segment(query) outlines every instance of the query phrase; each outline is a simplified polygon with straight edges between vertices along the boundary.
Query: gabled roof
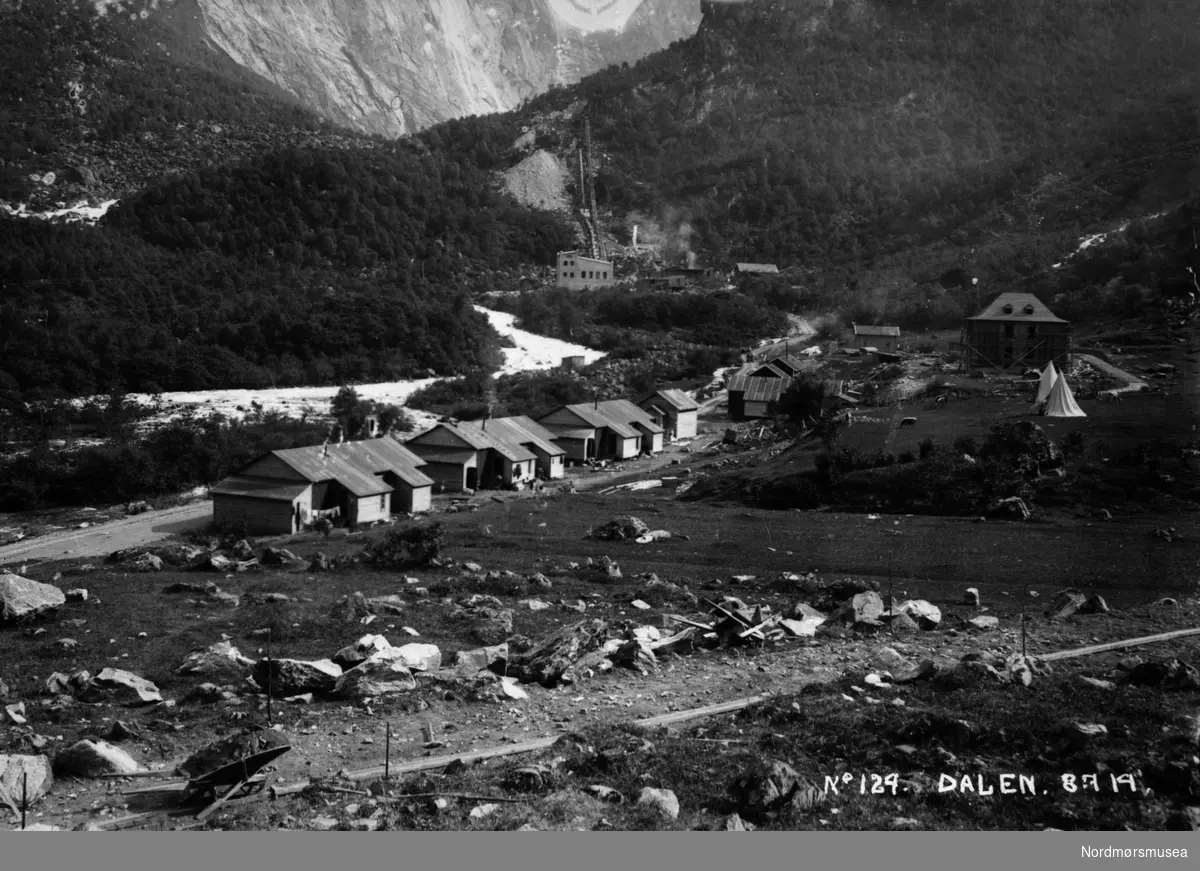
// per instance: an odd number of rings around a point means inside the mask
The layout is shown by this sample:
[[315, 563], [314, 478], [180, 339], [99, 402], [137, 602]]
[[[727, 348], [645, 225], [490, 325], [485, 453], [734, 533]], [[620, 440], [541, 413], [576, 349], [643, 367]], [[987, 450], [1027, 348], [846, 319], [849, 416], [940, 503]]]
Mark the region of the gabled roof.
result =
[[793, 379], [785, 376], [780, 378], [770, 377], [757, 377], [739, 374], [732, 377], [729, 383], [728, 390], [729, 394], [741, 393], [744, 401], [761, 402], [778, 401], [791, 384]]
[[357, 497], [390, 492], [394, 489], [367, 470], [361, 468], [337, 452], [335, 444], [326, 451], [324, 446], [312, 446], [272, 451], [273, 455], [311, 482], [336, 481]]
[[645, 397], [638, 403], [639, 407], [651, 399], [658, 397], [677, 411], [687, 411], [698, 410], [700, 406], [694, 399], [679, 389], [659, 389]]
[[1001, 294], [979, 314], [966, 320], [973, 321], [1013, 321], [1055, 323], [1069, 323], [1053, 314], [1048, 307], [1032, 294], [1016, 292], [1008, 292]]
[[[770, 378], [773, 377], [783, 378], [790, 377], [789, 373], [783, 369], [774, 365], [773, 361], [754, 364], [750, 364], [737, 373], [739, 375]], [[756, 375], [756, 373], [762, 373], [764, 370], [774, 375]]]
[[623, 438], [636, 438], [642, 434], [632, 424], [638, 423], [651, 433], [661, 433], [664, 429], [655, 423], [647, 412], [629, 400], [623, 399], [615, 399], [592, 403], [580, 403], [563, 406], [569, 411], [594, 428], [607, 428], [615, 434]]
[[411, 487], [431, 486], [434, 481], [417, 468], [426, 464], [425, 460], [389, 436], [378, 438], [346, 442], [329, 446], [329, 451], [376, 476], [385, 472], [392, 472]]
[[774, 264], [752, 263], [736, 263], [737, 271], [743, 273], [765, 273], [776, 274], [779, 272], [778, 267]]
[[485, 421], [463, 421], [456, 424], [459, 429], [491, 441], [497, 445], [496, 449], [514, 463], [537, 458], [529, 449], [529, 445], [535, 445], [542, 450], [555, 454], [561, 454], [565, 452], [552, 443], [549, 432], [544, 435], [534, 433], [524, 428], [516, 418], [492, 418]]
[[900, 326], [884, 325], [867, 325], [853, 324], [854, 335], [873, 336], [900, 337]]
[[211, 488], [209, 492], [213, 495], [242, 496], [276, 501], [291, 502], [313, 485], [309, 482], [290, 482], [254, 476], [232, 475]]
[[441, 429], [452, 434], [475, 450], [493, 450], [512, 462], [520, 462], [537, 458], [518, 443], [511, 442], [499, 434], [489, 431], [478, 421], [460, 421], [453, 423], [443, 421], [416, 439], [421, 438], [434, 430]]
[[764, 359], [763, 362], [771, 364], [784, 375], [791, 375], [801, 370], [804, 366], [804, 362], [795, 356], [788, 354], [784, 354], [772, 358]]

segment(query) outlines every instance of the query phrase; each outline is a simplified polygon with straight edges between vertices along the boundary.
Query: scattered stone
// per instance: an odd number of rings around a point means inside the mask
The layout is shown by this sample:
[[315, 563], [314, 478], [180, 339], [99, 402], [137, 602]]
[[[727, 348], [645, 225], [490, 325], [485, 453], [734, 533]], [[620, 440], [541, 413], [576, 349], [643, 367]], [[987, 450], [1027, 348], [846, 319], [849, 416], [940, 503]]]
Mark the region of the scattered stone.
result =
[[254, 664], [253, 677], [256, 683], [265, 690], [269, 685], [273, 695], [282, 696], [296, 695], [311, 691], [316, 692], [331, 692], [343, 672], [341, 668], [329, 659], [306, 661], [292, 659], [263, 659]]
[[23, 783], [27, 784], [26, 789], [27, 802], [31, 805], [50, 791], [54, 781], [51, 761], [45, 755], [0, 755], [0, 787], [18, 802], [22, 793]]
[[418, 687], [417, 681], [412, 672], [399, 657], [389, 655], [398, 649], [384, 650], [379, 654], [366, 660], [343, 674], [337, 679], [333, 689], [335, 694], [344, 698], [360, 700], [410, 692]]
[[120, 720], [118, 720], [113, 723], [107, 736], [108, 741], [115, 741], [119, 742], [140, 737], [142, 733], [142, 727], [136, 723], [128, 724]]
[[988, 516], [993, 517], [1001, 516], [1011, 517], [1025, 521], [1031, 519], [1032, 513], [1027, 504], [1022, 498], [1014, 496], [999, 500], [989, 505]]
[[144, 552], [123, 563], [123, 568], [129, 571], [138, 572], [156, 572], [162, 570], [164, 564], [162, 559], [154, 554], [148, 552]]
[[248, 541], [241, 539], [235, 543], [232, 549], [232, 553], [237, 560], [244, 561], [254, 558], [254, 551]]
[[608, 786], [599, 784], [595, 784], [586, 788], [586, 792], [590, 794], [601, 801], [612, 804], [620, 804], [624, 803], [624, 796], [617, 790]]
[[1103, 597], [1099, 595], [1092, 595], [1079, 609], [1079, 613], [1088, 614], [1105, 614], [1110, 613], [1110, 609]]
[[898, 816], [892, 820], [890, 827], [895, 830], [913, 830], [920, 829], [921, 825], [919, 821], [913, 818], [901, 817]]
[[1195, 667], [1178, 659], [1171, 659], [1139, 664], [1125, 676], [1126, 682], [1140, 686], [1157, 686], [1167, 690], [1185, 690], [1200, 689], [1200, 674]]
[[677, 819], [680, 811], [679, 801], [673, 791], [666, 789], [660, 789], [649, 787], [644, 787], [640, 795], [636, 805], [648, 807], [671, 819]]
[[997, 617], [988, 615], [982, 615], [971, 618], [967, 621], [969, 625], [977, 629], [986, 631], [998, 628], [999, 624], [999, 620]]
[[729, 792], [735, 803], [739, 813], [757, 819], [768, 813], [778, 810], [791, 801], [798, 790], [804, 785], [798, 773], [788, 763], [771, 759], [762, 759], [754, 762], [729, 785]]
[[992, 680], [998, 683], [1004, 682], [1005, 678], [994, 666], [980, 661], [964, 661], [946, 669], [938, 668], [933, 676], [933, 688], [940, 690], [953, 690], [976, 686], [985, 681]]
[[968, 588], [965, 593], [964, 598], [964, 604], [974, 607], [979, 607], [980, 603], [980, 595], [977, 588]]
[[470, 819], [482, 819], [492, 814], [498, 809], [498, 805], [491, 803], [475, 806], [469, 813]]
[[857, 626], [879, 626], [884, 612], [884, 606], [881, 598], [878, 593], [872, 591], [857, 594], [843, 603], [828, 616], [827, 623], [845, 623]]
[[1114, 690], [1117, 686], [1113, 682], [1089, 676], [1082, 675], [1078, 675], [1076, 679], [1078, 683], [1091, 688], [1103, 690]]
[[220, 589], [215, 582], [210, 581], [202, 585], [188, 582], [178, 582], [168, 586], [163, 589], [163, 594], [169, 594], [186, 593], [206, 596], [219, 591]]
[[596, 619], [580, 621], [563, 627], [549, 635], [525, 652], [510, 653], [508, 665], [509, 672], [523, 682], [538, 683], [548, 687], [572, 680], [572, 668], [586, 655], [599, 649], [607, 639], [608, 625], [606, 621]]
[[299, 558], [293, 553], [285, 549], [280, 549], [268, 546], [265, 550], [260, 558], [261, 564], [275, 566], [290, 563], [298, 562]]
[[88, 701], [95, 697], [101, 697], [113, 702], [125, 704], [162, 702], [163, 698], [157, 687], [151, 682], [127, 671], [106, 667], [86, 684], [86, 688], [80, 692], [81, 697], [87, 696], [81, 700]]
[[328, 556], [322, 552], [318, 552], [312, 559], [308, 567], [308, 572], [314, 573], [332, 570], [332, 564]]
[[1079, 611], [1087, 602], [1087, 597], [1075, 590], [1065, 590], [1056, 595], [1053, 606], [1051, 619], [1058, 620], [1067, 619]]
[[468, 670], [474, 672], [486, 669], [502, 673], [507, 662], [509, 654], [509, 648], [508, 643], [456, 652], [449, 663], [451, 668]]
[[175, 671], [176, 676], [200, 676], [225, 679], [230, 681], [242, 679], [250, 673], [254, 666], [254, 661], [244, 655], [228, 641], [221, 641], [207, 647], [195, 649], [188, 653]]
[[889, 632], [898, 637], [908, 637], [919, 634], [923, 631], [920, 626], [907, 612], [899, 612], [894, 614], [888, 622]]
[[332, 661], [343, 669], [350, 669], [376, 654], [393, 647], [389, 641], [383, 635], [369, 634], [361, 637], [353, 644], [341, 649], [332, 657]]
[[[407, 601], [397, 595], [386, 595], [363, 600], [362, 604], [369, 611], [398, 616], [402, 616], [409, 605]], [[352, 619], [364, 620], [369, 614], [362, 617]]]
[[81, 740], [61, 752], [54, 761], [55, 772], [62, 776], [74, 776], [92, 778], [107, 774], [128, 774], [139, 770], [140, 766], [126, 751], [105, 741]]
[[89, 595], [88, 590], [83, 588], [77, 588], [75, 589], [67, 590], [65, 593], [65, 601], [78, 603], [87, 602]]
[[75, 639], [67, 637], [58, 639], [55, 643], [55, 647], [67, 654], [68, 653], [74, 651], [78, 648], [79, 642]]
[[49, 584], [45, 584], [11, 573], [0, 574], [0, 623], [31, 621], [54, 615], [67, 600], [61, 589]]
[[528, 582], [537, 589], [545, 591], [552, 589], [553, 583], [548, 577], [541, 573], [534, 573], [528, 577]]
[[318, 831], [331, 831], [336, 830], [339, 824], [338, 819], [331, 817], [324, 816], [317, 817], [310, 821], [308, 825], [311, 830]]
[[483, 567], [477, 563], [473, 562], [468, 562], [463, 564], [463, 569], [468, 572], [477, 573], [483, 573]]
[[628, 515], [618, 515], [608, 522], [590, 530], [586, 537], [599, 540], [633, 540], [645, 535], [650, 531], [648, 526], [643, 521], [636, 517]]
[[651, 606], [644, 601], [639, 599], [635, 599], [630, 603], [632, 607], [638, 610], [650, 610]]
[[732, 813], [716, 828], [720, 831], [730, 831], [743, 832], [753, 830], [753, 826], [744, 822], [740, 816], [736, 813]]
[[518, 604], [527, 608], [531, 611], [536, 612], [550, 609], [553, 606], [549, 603], [535, 599], [528, 599], [524, 600], [521, 600]]
[[937, 628], [942, 618], [941, 610], [926, 600], [906, 600], [897, 607], [893, 607], [893, 611], [907, 614], [914, 619], [922, 630], [929, 631]]

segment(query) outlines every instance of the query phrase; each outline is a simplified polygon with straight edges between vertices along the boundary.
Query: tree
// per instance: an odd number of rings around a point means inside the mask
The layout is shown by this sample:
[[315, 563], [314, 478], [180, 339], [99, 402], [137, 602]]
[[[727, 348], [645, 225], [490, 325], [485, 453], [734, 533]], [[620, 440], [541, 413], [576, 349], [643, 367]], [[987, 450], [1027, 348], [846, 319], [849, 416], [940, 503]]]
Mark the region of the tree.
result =
[[825, 382], [818, 377], [807, 375], [796, 378], [778, 401], [778, 411], [789, 419], [794, 425], [803, 426], [808, 420], [819, 418], [824, 406], [826, 395]]
[[337, 423], [344, 437], [349, 440], [360, 438], [366, 433], [366, 422], [374, 408], [374, 401], [362, 399], [352, 386], [341, 386], [331, 401], [331, 415]]

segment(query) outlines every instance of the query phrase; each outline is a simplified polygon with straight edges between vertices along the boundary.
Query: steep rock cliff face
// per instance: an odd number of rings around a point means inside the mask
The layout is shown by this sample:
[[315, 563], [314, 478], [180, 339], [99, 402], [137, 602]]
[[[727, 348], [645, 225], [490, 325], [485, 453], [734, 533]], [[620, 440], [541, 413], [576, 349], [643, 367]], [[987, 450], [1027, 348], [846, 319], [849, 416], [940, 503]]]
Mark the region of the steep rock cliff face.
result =
[[333, 121], [362, 131], [392, 135], [407, 133], [450, 118], [507, 110], [556, 84], [565, 85], [612, 64], [632, 62], [694, 33], [700, 21], [699, 0], [403, 0], [198, 0], [205, 34], [235, 61], [286, 90]]

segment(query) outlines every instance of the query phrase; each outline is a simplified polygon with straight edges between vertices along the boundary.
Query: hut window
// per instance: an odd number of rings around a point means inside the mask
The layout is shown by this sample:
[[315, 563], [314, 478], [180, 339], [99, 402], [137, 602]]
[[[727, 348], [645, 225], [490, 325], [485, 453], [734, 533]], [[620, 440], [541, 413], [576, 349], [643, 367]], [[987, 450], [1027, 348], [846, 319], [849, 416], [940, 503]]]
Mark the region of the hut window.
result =
[[1038, 328], [1036, 324], [1031, 324], [1028, 328], [1028, 333], [1030, 337], [1036, 337], [1038, 334]]
[[1024, 313], [1031, 316], [1034, 312], [1034, 308], [1031, 304], [1027, 304], [1024, 308]]
[[380, 510], [386, 509], [386, 500], [387, 498], [386, 494], [380, 496]]
[[1011, 314], [1013, 310], [1012, 304], [1006, 304], [1003, 308], [1003, 312], [1006, 314]]

